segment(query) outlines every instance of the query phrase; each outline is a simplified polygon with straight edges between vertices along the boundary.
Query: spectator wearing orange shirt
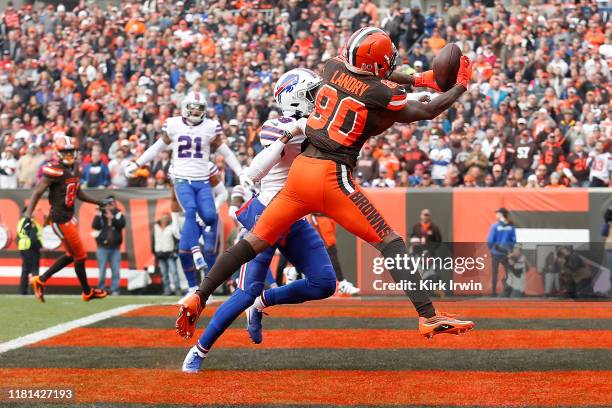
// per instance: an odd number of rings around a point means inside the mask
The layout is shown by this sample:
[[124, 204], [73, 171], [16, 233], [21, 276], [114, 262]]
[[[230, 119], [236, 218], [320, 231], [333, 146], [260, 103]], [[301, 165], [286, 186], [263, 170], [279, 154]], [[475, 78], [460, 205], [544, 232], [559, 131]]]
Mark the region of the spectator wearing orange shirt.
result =
[[299, 50], [298, 52], [303, 58], [307, 57], [310, 51], [313, 46], [313, 40], [311, 36], [305, 31], [300, 31], [298, 35], [298, 39], [295, 41], [294, 45], [298, 45], [297, 46]]
[[96, 72], [96, 79], [91, 83], [87, 89], [87, 96], [92, 97], [97, 92], [95, 91], [101, 90], [96, 94], [100, 96], [104, 96], [110, 92], [110, 86], [107, 81], [106, 81], [102, 72]]
[[144, 23], [144, 19], [137, 15], [136, 15], [128, 21], [125, 27], [125, 33], [132, 34], [138, 36], [144, 35], [146, 32], [146, 27]]
[[209, 34], [205, 29], [200, 32], [201, 37], [198, 44], [199, 48], [201, 54], [206, 56], [213, 57], [215, 56], [216, 47], [215, 43], [212, 39]]
[[590, 44], [597, 49], [601, 45], [605, 43], [606, 38], [600, 27], [595, 22], [591, 22], [588, 32], [585, 35], [584, 39]]
[[382, 150], [382, 155], [378, 159], [379, 164], [380, 168], [385, 167], [387, 170], [387, 178], [394, 180], [395, 174], [400, 168], [400, 164], [399, 160], [392, 151], [390, 145], [384, 144]]
[[438, 27], [434, 28], [432, 32], [432, 36], [428, 39], [428, 44], [429, 46], [432, 50], [434, 54], [437, 54], [447, 43], [447, 41], [443, 38], [440, 35], [440, 34]]

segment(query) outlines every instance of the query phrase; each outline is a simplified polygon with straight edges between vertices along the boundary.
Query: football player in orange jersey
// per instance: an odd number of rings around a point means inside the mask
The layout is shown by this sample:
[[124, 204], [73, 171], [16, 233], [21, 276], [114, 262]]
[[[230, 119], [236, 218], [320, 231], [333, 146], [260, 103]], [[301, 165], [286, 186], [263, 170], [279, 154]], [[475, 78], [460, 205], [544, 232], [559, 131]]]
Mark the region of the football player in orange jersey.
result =
[[72, 262], [74, 262], [74, 268], [82, 288], [82, 297], [84, 301], [106, 297], [108, 292], [96, 288], [92, 288], [88, 285], [85, 268], [86, 253], [79, 235], [76, 220], [74, 216], [74, 207], [76, 199], [103, 207], [108, 203], [104, 200], [96, 200], [81, 190], [79, 168], [76, 158], [76, 144], [74, 139], [63, 134], [54, 136], [54, 149], [59, 159], [45, 164], [43, 168], [43, 175], [34, 190], [24, 215], [23, 229], [32, 228], [31, 216], [38, 202], [45, 192], [49, 190], [49, 201], [51, 208], [50, 216], [54, 232], [60, 237], [66, 250], [66, 254], [57, 259], [53, 265], [42, 275], [32, 277], [31, 282], [36, 298], [44, 303], [44, 294], [45, 282], [53, 275]]
[[[362, 146], [371, 137], [382, 133], [396, 122], [405, 123], [433, 119], [451, 106], [466, 90], [471, 77], [471, 63], [466, 56], [461, 57], [455, 85], [428, 104], [412, 101], [401, 83], [440, 90], [431, 71], [412, 76], [394, 73], [397, 52], [389, 36], [380, 28], [366, 27], [355, 32], [349, 39], [341, 56], [326, 61], [322, 76], [324, 82], [317, 94], [314, 109], [307, 122], [305, 131], [308, 141], [301, 154], [293, 163], [285, 186], [270, 203], [259, 219], [252, 232], [220, 256], [197, 292], [181, 304], [176, 324], [177, 333], [182, 337], [189, 337], [209, 295], [237, 269], [278, 240], [292, 223], [308, 214], [321, 212], [334, 219], [346, 229], [372, 245], [387, 259], [403, 259], [408, 256], [405, 242], [389, 226], [383, 217], [352, 178], [352, 170]], [[458, 334], [474, 328], [474, 322], [458, 320], [452, 315], [436, 311], [426, 291], [418, 290], [421, 279], [417, 272], [398, 262], [389, 272], [396, 282], [407, 282], [418, 289], [405, 291], [419, 314], [419, 332], [428, 338], [441, 333]], [[265, 299], [257, 299], [254, 306], [265, 308]]]

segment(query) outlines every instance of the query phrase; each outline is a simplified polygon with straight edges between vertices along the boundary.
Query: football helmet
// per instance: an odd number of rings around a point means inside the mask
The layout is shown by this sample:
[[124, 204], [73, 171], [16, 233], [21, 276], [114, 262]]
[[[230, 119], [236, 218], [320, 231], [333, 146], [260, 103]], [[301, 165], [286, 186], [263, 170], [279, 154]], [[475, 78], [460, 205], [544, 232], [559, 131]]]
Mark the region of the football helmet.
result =
[[380, 28], [372, 27], [365, 27], [354, 32], [348, 40], [343, 52], [343, 56], [346, 61], [347, 67], [352, 71], [359, 74], [370, 74], [385, 79], [389, 77], [396, 67], [398, 53], [396, 48], [388, 34]]
[[204, 118], [206, 112], [207, 106], [206, 100], [202, 93], [198, 92], [189, 92], [183, 99], [181, 103], [181, 114], [184, 119], [194, 124], [201, 122]]
[[75, 160], [76, 156], [76, 142], [75, 138], [69, 137], [61, 132], [57, 132], [54, 136], [53, 143], [53, 147], [59, 159], [63, 165], [68, 166], [72, 166]]
[[297, 115], [302, 117], [307, 116], [312, 112], [317, 91], [322, 81], [318, 75], [309, 69], [297, 68], [289, 71], [282, 75], [276, 83], [274, 90], [274, 96], [275, 100], [280, 107], [284, 116], [293, 116]]

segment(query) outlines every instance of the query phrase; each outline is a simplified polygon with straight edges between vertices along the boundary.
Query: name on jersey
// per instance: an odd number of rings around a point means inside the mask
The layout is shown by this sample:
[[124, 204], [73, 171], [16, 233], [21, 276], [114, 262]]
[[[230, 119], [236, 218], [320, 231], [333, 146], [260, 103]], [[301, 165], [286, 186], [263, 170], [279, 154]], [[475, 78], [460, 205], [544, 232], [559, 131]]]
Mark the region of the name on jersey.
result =
[[369, 201], [367, 197], [361, 192], [357, 191], [349, 197], [359, 209], [360, 211], [366, 218], [370, 224], [381, 238], [385, 236], [391, 232], [390, 227], [386, 223], [384, 219], [376, 209]]
[[335, 71], [330, 79], [330, 83], [334, 84], [344, 89], [349, 92], [359, 96], [363, 95], [370, 86], [352, 76], [345, 73], [339, 71]]

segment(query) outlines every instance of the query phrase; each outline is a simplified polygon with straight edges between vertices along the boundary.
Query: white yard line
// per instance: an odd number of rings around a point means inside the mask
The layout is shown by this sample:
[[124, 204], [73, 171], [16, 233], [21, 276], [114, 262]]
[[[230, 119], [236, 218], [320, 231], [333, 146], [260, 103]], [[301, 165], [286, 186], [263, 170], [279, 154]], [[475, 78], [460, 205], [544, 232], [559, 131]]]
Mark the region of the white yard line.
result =
[[120, 315], [145, 306], [151, 306], [151, 304], [135, 304], [133, 305], [127, 305], [101, 312], [71, 321], [59, 324], [55, 326], [33, 333], [14, 339], [4, 343], [0, 343], [0, 354], [5, 352], [39, 342], [64, 333], [70, 330], [95, 323], [99, 321]]

